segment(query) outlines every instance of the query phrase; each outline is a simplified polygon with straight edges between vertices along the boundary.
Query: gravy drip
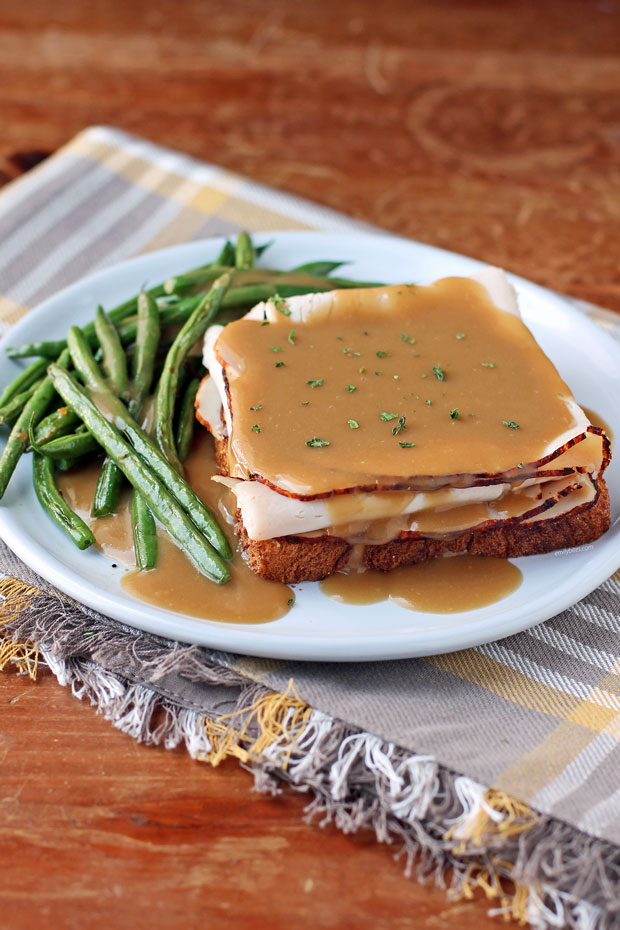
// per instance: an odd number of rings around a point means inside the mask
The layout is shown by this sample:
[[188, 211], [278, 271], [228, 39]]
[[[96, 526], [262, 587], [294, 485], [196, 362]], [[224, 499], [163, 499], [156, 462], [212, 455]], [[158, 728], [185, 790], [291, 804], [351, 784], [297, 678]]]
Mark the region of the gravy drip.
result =
[[592, 425], [603, 429], [610, 441], [613, 442], [613, 431], [606, 421], [595, 411], [589, 408], [582, 406], [582, 408], [586, 414]]
[[[288, 586], [261, 578], [252, 572], [238, 552], [230, 564], [231, 580], [223, 585], [216, 584], [202, 575], [163, 530], [158, 529], [158, 565], [150, 571], [132, 570], [124, 574], [121, 581], [123, 588], [134, 597], [163, 608], [201, 618], [233, 623], [256, 624], [278, 619], [288, 612], [294, 600], [294, 594]], [[129, 492], [123, 496], [116, 514], [101, 518], [90, 517], [90, 509], [101, 464], [95, 464], [65, 472], [58, 478], [58, 486], [68, 503], [88, 524], [95, 535], [97, 548], [110, 559], [133, 569], [134, 561]], [[185, 466], [187, 480], [199, 496], [214, 512], [224, 528], [234, 551], [236, 544], [230, 508], [234, 509], [234, 498], [228, 489], [210, 480], [217, 470], [214, 460], [212, 439], [204, 430], [200, 430]]]
[[462, 278], [446, 278], [428, 287], [403, 285], [377, 289], [333, 291], [306, 322], [293, 322], [281, 312], [275, 322], [242, 319], [228, 325], [217, 339], [216, 350], [228, 377], [233, 418], [229, 451], [231, 476], [246, 478], [255, 471], [279, 487], [301, 494], [329, 493], [335, 489], [410, 480], [415, 476], [505, 472], [523, 462], [535, 462], [553, 447], [554, 441], [579, 427], [570, 391], [518, 315], [497, 309], [481, 284]]
[[352, 605], [366, 605], [388, 600], [406, 609], [434, 613], [450, 613], [473, 610], [496, 602], [506, 597], [520, 586], [523, 577], [520, 569], [508, 560], [477, 556], [462, 555], [441, 557], [410, 566], [404, 566], [387, 573], [375, 571], [350, 571], [335, 573], [319, 583], [324, 594], [341, 603]]

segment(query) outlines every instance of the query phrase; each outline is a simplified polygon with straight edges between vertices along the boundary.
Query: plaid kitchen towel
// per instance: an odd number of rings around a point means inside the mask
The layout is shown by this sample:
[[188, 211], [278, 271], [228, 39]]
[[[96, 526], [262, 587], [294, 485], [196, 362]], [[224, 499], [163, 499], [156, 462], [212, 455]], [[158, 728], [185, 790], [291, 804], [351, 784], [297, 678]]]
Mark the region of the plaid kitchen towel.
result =
[[[397, 842], [410, 866], [465, 896], [481, 886], [493, 902], [495, 911], [543, 927], [603, 928], [620, 925], [620, 571], [580, 603], [549, 621], [508, 639], [456, 653], [419, 659], [345, 665], [275, 661], [237, 656], [167, 641], [129, 628], [68, 600], [0, 545], [1, 661], [33, 675], [41, 658], [78, 697], [87, 696], [115, 725], [142, 741], [173, 746], [183, 741], [193, 756], [214, 763], [231, 754], [253, 767], [258, 787], [274, 789], [282, 781], [310, 794], [309, 814], [333, 820], [344, 830], [372, 827], [380, 841]], [[99, 127], [86, 130], [41, 166], [0, 193], [0, 328], [5, 331], [44, 298], [90, 272], [139, 253], [212, 234], [288, 229], [357, 230], [365, 228], [348, 218], [111, 129]], [[616, 335], [620, 330], [613, 315], [585, 305], [581, 308]]]

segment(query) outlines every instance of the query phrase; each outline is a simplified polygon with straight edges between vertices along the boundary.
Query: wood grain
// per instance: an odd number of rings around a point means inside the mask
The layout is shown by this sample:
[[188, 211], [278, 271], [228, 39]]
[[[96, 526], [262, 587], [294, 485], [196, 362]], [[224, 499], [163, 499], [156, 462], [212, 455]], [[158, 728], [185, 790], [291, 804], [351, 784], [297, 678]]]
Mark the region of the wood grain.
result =
[[226, 6], [207, 0], [135, 0], [121, 4], [64, 2], [51, 9], [47, 0], [0, 1], [1, 154], [34, 149], [55, 149], [85, 125], [102, 122], [114, 124], [412, 237], [500, 264], [556, 288], [620, 310], [620, 12], [611, 0], [590, 3], [583, 0], [425, 3], [402, 0], [301, 4], [247, 0]]
[[[448, 0], [440, 4], [394, 0], [317, 0], [312, 4], [242, 0], [225, 5], [207, 0], [127, 0], [123, 4], [0, 0], [0, 183], [10, 179], [91, 123], [113, 124], [411, 237], [486, 259], [565, 292], [620, 310], [620, 14], [612, 0], [503, 0]], [[302, 823], [303, 799], [287, 791], [273, 800], [251, 793], [251, 777], [232, 763], [214, 771], [191, 761], [183, 752], [146, 749], [112, 728], [43, 673], [35, 685], [8, 672], [0, 677], [2, 786], [1, 923], [11, 930], [28, 930], [41, 922], [53, 929], [129, 927], [133, 930], [212, 927], [386, 930], [495, 927], [482, 901], [450, 904], [442, 891], [416, 884], [369, 835], [349, 837]]]
[[273, 799], [251, 792], [252, 777], [232, 762], [215, 770], [191, 760], [186, 753], [141, 747], [58, 686], [51, 673], [44, 671], [36, 683], [7, 672], [0, 675], [2, 786], [0, 790], [1, 848], [0, 925], [8, 930], [29, 930], [38, 925], [56, 928], [163, 930], [242, 927], [246, 930], [278, 930], [292, 927], [331, 930], [424, 930], [460, 927], [484, 930], [494, 925], [481, 908], [466, 902], [449, 903], [443, 891], [406, 879], [390, 848], [378, 846], [369, 833], [347, 837], [331, 827], [307, 826], [302, 820], [304, 798], [288, 791]]

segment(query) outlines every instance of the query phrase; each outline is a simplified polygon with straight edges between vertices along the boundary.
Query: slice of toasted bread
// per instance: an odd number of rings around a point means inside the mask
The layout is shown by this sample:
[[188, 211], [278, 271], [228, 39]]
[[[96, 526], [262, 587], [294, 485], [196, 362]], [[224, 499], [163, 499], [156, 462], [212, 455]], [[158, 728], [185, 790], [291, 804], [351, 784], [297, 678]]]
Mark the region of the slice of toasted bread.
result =
[[[594, 502], [582, 508], [578, 507], [558, 517], [537, 522], [476, 529], [446, 538], [438, 539], [409, 534], [381, 545], [365, 545], [361, 553], [363, 567], [387, 572], [404, 565], [410, 565], [447, 554], [467, 553], [472, 555], [507, 558], [546, 553], [557, 550], [582, 546], [592, 542], [604, 533], [610, 526], [609, 494], [604, 480], [600, 479], [598, 494]], [[290, 536], [260, 541], [251, 540], [245, 531], [240, 514], [237, 510], [236, 528], [250, 568], [266, 579], [288, 583], [319, 580], [346, 567], [354, 548], [345, 540], [335, 536], [303, 537]]]
[[[542, 553], [589, 544], [610, 526], [608, 491], [602, 477], [611, 455], [606, 434], [593, 426], [519, 316], [515, 293], [501, 271], [488, 268], [484, 283], [447, 278], [412, 293], [404, 286], [292, 297], [284, 312], [273, 304], [260, 304], [230, 328], [208, 331], [203, 359], [210, 373], [197, 397], [197, 416], [215, 437], [217, 466], [238, 499], [237, 531], [251, 569], [265, 578], [289, 583], [321, 579], [352, 564], [384, 571], [450, 554], [464, 553], [503, 558]], [[362, 344], [374, 325], [393, 342]], [[420, 397], [417, 378], [428, 378], [432, 369], [436, 382]], [[375, 369], [374, 357], [391, 359], [390, 377]], [[271, 352], [288, 353], [275, 380]], [[310, 401], [307, 387], [322, 389]], [[436, 359], [446, 357], [445, 371]], [[315, 379], [318, 356], [321, 378]], [[458, 342], [460, 363], [453, 355]]]

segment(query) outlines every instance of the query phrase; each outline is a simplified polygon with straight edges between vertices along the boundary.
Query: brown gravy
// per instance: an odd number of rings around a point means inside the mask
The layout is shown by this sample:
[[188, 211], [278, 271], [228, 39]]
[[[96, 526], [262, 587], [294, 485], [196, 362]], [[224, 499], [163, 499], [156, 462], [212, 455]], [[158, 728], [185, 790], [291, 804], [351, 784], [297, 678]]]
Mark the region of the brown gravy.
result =
[[483, 472], [500, 473], [521, 463], [537, 461], [552, 441], [577, 425], [569, 403], [570, 391], [518, 316], [496, 309], [482, 285], [463, 278], [448, 278], [427, 287], [395, 286], [377, 289], [331, 292], [305, 322], [293, 322], [281, 312], [273, 322], [242, 319], [227, 326], [217, 339], [216, 352], [226, 367], [233, 411], [232, 434], [229, 449], [231, 475], [245, 478], [255, 471], [281, 487], [307, 494], [328, 493], [335, 489], [429, 476]]
[[[180, 550], [161, 530], [158, 534], [158, 566], [150, 571], [131, 571], [124, 574], [121, 582], [124, 589], [135, 597], [163, 608], [206, 619], [249, 624], [277, 620], [288, 612], [294, 601], [294, 593], [286, 585], [262, 579], [250, 570], [238, 552], [230, 566], [232, 579], [224, 585], [217, 585], [199, 573]], [[101, 518], [90, 517], [90, 510], [100, 465], [95, 464], [63, 473], [58, 480], [58, 486], [70, 505], [88, 524], [95, 534], [97, 547], [111, 560], [133, 568], [134, 562], [129, 493], [125, 495], [116, 514]], [[217, 471], [213, 458], [213, 442], [205, 431], [200, 430], [186, 464], [186, 478], [199, 496], [216, 513], [234, 548], [236, 541], [232, 528], [221, 516], [230, 504], [228, 489], [211, 481], [209, 477]]]
[[[95, 534], [97, 548], [109, 559], [130, 569], [122, 578], [122, 586], [131, 595], [159, 607], [206, 619], [248, 624], [266, 622], [283, 617], [292, 605], [295, 596], [289, 586], [264, 580], [252, 572], [238, 552], [230, 565], [232, 576], [230, 583], [217, 585], [202, 576], [163, 531], [158, 534], [158, 566], [153, 570], [144, 573], [133, 569], [134, 561], [129, 492], [124, 494], [116, 514], [99, 518], [90, 517], [90, 510], [100, 465], [94, 463], [59, 475], [58, 485], [70, 505], [89, 525]], [[349, 604], [368, 604], [388, 600], [408, 609], [442, 613], [474, 609], [501, 599], [518, 587], [521, 581], [521, 571], [508, 561], [476, 557], [460, 556], [435, 560], [416, 566], [404, 567], [389, 573], [352, 571], [334, 574], [320, 583], [321, 590], [333, 599]], [[232, 505], [226, 488], [209, 480], [216, 469], [213, 460], [213, 444], [207, 433], [200, 430], [185, 468], [188, 481], [204, 501], [221, 516]], [[235, 538], [229, 521], [221, 520], [234, 547]]]
[[522, 572], [508, 560], [463, 555], [433, 559], [413, 566], [404, 566], [391, 572], [339, 572], [320, 582], [320, 589], [332, 599], [349, 605], [366, 605], [388, 600], [406, 609], [436, 613], [450, 613], [477, 609], [503, 599], [519, 587], [522, 581]]
[[610, 441], [613, 442], [613, 432], [607, 421], [602, 418], [597, 412], [582, 405], [582, 408], [593, 425], [603, 429]]

